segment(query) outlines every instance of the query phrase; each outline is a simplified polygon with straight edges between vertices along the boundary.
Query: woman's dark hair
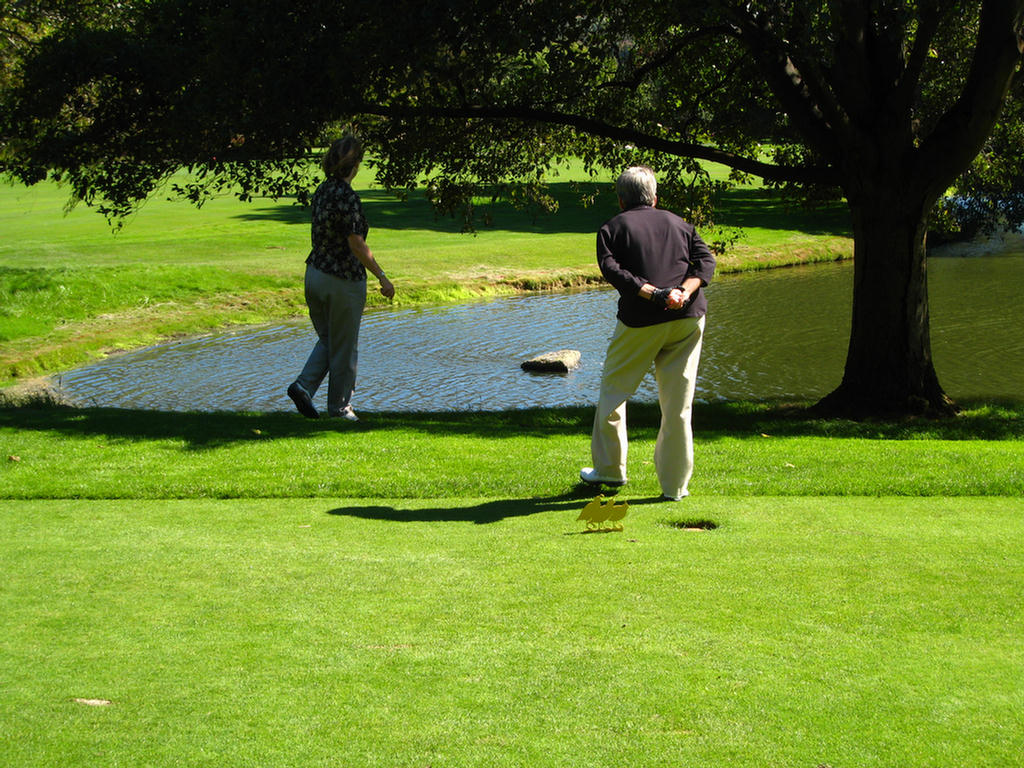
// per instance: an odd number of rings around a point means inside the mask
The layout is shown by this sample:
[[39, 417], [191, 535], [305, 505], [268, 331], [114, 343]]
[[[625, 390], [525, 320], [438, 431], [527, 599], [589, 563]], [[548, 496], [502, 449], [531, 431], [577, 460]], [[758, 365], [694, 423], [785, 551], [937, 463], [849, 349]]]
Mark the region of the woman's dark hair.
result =
[[334, 141], [324, 156], [322, 163], [323, 170], [328, 177], [346, 178], [357, 164], [361, 162], [363, 155], [363, 148], [361, 142], [354, 136], [348, 135], [340, 139]]

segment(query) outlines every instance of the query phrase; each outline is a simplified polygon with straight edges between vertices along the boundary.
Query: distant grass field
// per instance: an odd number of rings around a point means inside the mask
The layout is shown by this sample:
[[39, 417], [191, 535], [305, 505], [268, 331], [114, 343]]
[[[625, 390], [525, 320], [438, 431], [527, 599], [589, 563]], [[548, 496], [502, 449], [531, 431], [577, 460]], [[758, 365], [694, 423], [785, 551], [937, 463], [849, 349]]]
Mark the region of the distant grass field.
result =
[[[256, 323], [304, 314], [300, 284], [309, 243], [308, 211], [287, 201], [258, 200], [248, 205], [227, 196], [212, 200], [199, 209], [157, 194], [115, 234], [101, 216], [81, 206], [64, 215], [67, 191], [46, 183], [29, 188], [0, 184], [0, 225], [6, 235], [0, 243], [0, 385], [74, 366], [107, 351], [149, 344], [159, 339], [234, 324]], [[579, 200], [580, 174], [567, 171], [550, 188], [561, 205], [557, 214], [536, 218], [505, 203], [486, 208], [491, 223], [474, 234], [462, 234], [460, 221], [436, 217], [421, 194], [403, 203], [371, 184], [372, 174], [366, 170], [356, 180], [371, 225], [370, 244], [398, 288], [396, 306], [469, 300], [484, 295], [580, 285], [601, 281], [593, 257], [595, 230], [617, 209], [610, 181], [599, 184], [598, 202], [586, 208]], [[722, 227], [744, 227], [744, 238], [722, 258], [722, 271], [840, 258], [852, 253], [842, 206], [818, 213], [791, 210], [760, 188], [748, 187], [727, 191], [720, 202]], [[384, 301], [371, 291], [371, 303]]]

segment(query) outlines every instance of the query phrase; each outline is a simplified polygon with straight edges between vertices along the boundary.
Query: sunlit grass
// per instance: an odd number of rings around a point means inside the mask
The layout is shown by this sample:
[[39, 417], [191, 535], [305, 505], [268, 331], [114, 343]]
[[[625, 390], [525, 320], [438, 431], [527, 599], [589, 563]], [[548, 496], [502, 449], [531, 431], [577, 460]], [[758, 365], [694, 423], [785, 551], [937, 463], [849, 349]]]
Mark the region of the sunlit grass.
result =
[[[305, 420], [293, 413], [168, 413], [64, 407], [40, 393], [14, 404], [0, 392], [0, 617], [0, 765], [171, 765], [557, 767], [1015, 766], [1024, 750], [1024, 614], [1019, 596], [1024, 585], [1024, 410], [1019, 403], [969, 403], [957, 420], [880, 422], [820, 421], [793, 404], [715, 403], [696, 407], [697, 467], [688, 500], [661, 503], [651, 460], [658, 421], [656, 406], [631, 405], [630, 482], [615, 498], [631, 506], [621, 531], [593, 534], [576, 517], [595, 491], [577, 485], [577, 470], [589, 461], [590, 408], [478, 413], [363, 413], [359, 424]], [[0, 379], [59, 368], [111, 348], [232, 323], [301, 313], [300, 273], [309, 239], [305, 212], [286, 203], [212, 201], [200, 211], [156, 198], [114, 237], [99, 216], [81, 209], [60, 217], [61, 190], [0, 188], [0, 362]], [[372, 225], [371, 242], [408, 301], [460, 300], [486, 290], [540, 287], [593, 276], [593, 232], [609, 211], [578, 206], [565, 182], [560, 215], [538, 222], [510, 209], [495, 209], [492, 229], [467, 237], [453, 220], [435, 220], [423, 200], [402, 206], [375, 190], [364, 190]], [[748, 189], [724, 197], [720, 222], [747, 232], [724, 262], [729, 269], [755, 268], [780, 260], [834, 258], [848, 248], [841, 209], [811, 216]]]
[[836, 766], [1015, 765], [1023, 747], [1020, 680], [1024, 675], [1024, 617], [1020, 605], [1024, 508], [1019, 498], [713, 497], [690, 501], [716, 529], [690, 531], [671, 524], [691, 512], [638, 504], [630, 508], [621, 533], [582, 536], [578, 501], [374, 498], [0, 502], [0, 537], [5, 543], [0, 718], [16, 737], [0, 740], [0, 760], [6, 765], [86, 765], [481, 766]]

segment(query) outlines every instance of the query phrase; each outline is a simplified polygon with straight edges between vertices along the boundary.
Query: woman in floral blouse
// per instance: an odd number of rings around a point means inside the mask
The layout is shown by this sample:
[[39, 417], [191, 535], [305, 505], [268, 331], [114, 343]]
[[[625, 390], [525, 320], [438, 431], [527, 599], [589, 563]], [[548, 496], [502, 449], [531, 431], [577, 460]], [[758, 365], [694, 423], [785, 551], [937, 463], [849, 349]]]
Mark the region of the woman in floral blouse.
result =
[[350, 184], [358, 171], [363, 154], [361, 143], [354, 137], [348, 136], [334, 142], [324, 157], [323, 166], [327, 178], [318, 188], [312, 197], [312, 249], [306, 261], [305, 298], [318, 339], [302, 371], [287, 391], [300, 413], [308, 418], [318, 418], [319, 414], [311, 399], [324, 379], [329, 374], [327, 405], [328, 415], [358, 421], [350, 403], [355, 384], [358, 353], [358, 334], [366, 298], [368, 270], [379, 280], [381, 294], [390, 300], [396, 291], [375, 259], [366, 242], [368, 227], [359, 198]]

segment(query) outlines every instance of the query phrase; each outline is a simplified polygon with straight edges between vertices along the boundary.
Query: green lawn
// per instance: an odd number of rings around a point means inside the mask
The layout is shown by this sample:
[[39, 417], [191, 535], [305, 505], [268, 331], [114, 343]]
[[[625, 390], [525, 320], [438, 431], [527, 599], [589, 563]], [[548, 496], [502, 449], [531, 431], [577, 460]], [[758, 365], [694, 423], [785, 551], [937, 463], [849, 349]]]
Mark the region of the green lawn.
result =
[[[480, 499], [442, 500], [446, 520], [438, 521], [437, 501], [317, 499], [294, 500], [0, 503], [0, 530], [6, 543], [0, 713], [5, 733], [0, 758], [10, 766], [620, 766], [1015, 766], [1024, 748], [1024, 623], [1020, 603], [1024, 503], [1008, 498], [946, 499], [715, 497], [699, 502], [700, 513], [718, 523], [715, 531], [682, 531], [658, 506], [631, 509], [622, 534], [581, 535], [571, 508], [506, 510], [497, 520], [476, 525]], [[110, 701], [97, 707], [75, 699]]]
[[[590, 409], [551, 409], [497, 413], [367, 414], [359, 424], [342, 426], [333, 420], [307, 421], [292, 413], [161, 413], [111, 409], [0, 408], [0, 437], [6, 453], [19, 458], [0, 463], [0, 499], [82, 498], [109, 499], [303, 497], [544, 499], [572, 492], [578, 469], [589, 462]], [[696, 406], [694, 419], [698, 445], [698, 469], [691, 487], [696, 495], [1024, 496], [1024, 422], [1020, 407], [971, 406], [959, 419], [948, 422], [883, 425], [820, 421], [787, 415], [769, 405], [719, 404]], [[651, 459], [658, 425], [657, 406], [635, 404], [630, 407], [630, 495], [650, 498], [660, 494]]]
[[631, 408], [631, 482], [616, 498], [631, 505], [620, 532], [592, 533], [576, 517], [593, 494], [576, 486], [575, 471], [587, 458], [587, 409], [471, 414], [369, 414], [357, 425], [307, 421], [294, 414], [189, 414], [41, 407], [0, 409], [0, 538], [3, 542], [0, 763], [7, 765], [562, 766], [1015, 766], [1024, 745], [1024, 553], [1024, 407], [975, 404], [956, 421], [881, 423], [817, 421], [783, 406], [731, 403], [698, 407], [695, 494], [680, 503], [659, 503], [650, 461], [658, 417], [653, 406]]
[[[592, 532], [577, 517], [594, 492], [578, 486], [575, 472], [589, 461], [590, 409], [424, 414], [362, 412], [359, 424], [305, 420], [292, 413], [165, 413], [56, 407], [31, 397], [18, 407], [0, 399], [0, 758], [2, 766], [546, 767], [847, 768], [1018, 766], [1024, 745], [1024, 404], [968, 403], [957, 420], [858, 423], [814, 420], [798, 407], [766, 403], [719, 403], [695, 408], [697, 467], [688, 500], [662, 503], [651, 462], [659, 415], [653, 405], [630, 406], [630, 482], [615, 498], [631, 506], [620, 531]], [[0, 187], [0, 383], [58, 370], [108, 350], [225, 324], [301, 314], [300, 278], [309, 232], [304, 212], [286, 203], [213, 201], [200, 211], [155, 199], [114, 237], [99, 216], [79, 209], [62, 219], [60, 189]], [[492, 211], [495, 226], [475, 236], [460, 235], [456, 222], [436, 221], [421, 201], [402, 207], [375, 189], [364, 189], [373, 246], [408, 304], [594, 280], [593, 233], [610, 206], [579, 207], [565, 178], [553, 189], [564, 205], [558, 217], [537, 221], [504, 207]], [[722, 260], [725, 270], [849, 255], [842, 210], [813, 215], [787, 209], [762, 190], [743, 188], [722, 197], [720, 224], [746, 227], [746, 238]]]
[[656, 425], [654, 408], [634, 408], [631, 481], [616, 499], [631, 504], [621, 532], [589, 533], [577, 516], [591, 494], [576, 487], [573, 475], [588, 453], [584, 410], [483, 414], [371, 414], [359, 424], [327, 426], [287, 414], [161, 414], [52, 408], [0, 410], [0, 440], [10, 454], [0, 473], [0, 537], [3, 543], [0, 763], [7, 765], [560, 766], [1016, 766], [1024, 746], [1024, 553], [1024, 408], [973, 406], [960, 421], [863, 424], [813, 421], [767, 405], [725, 404], [700, 408], [694, 495], [680, 503], [653, 503], [657, 488], [649, 464]]

